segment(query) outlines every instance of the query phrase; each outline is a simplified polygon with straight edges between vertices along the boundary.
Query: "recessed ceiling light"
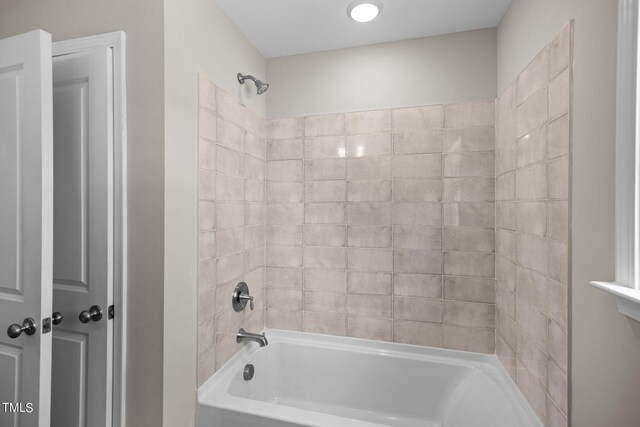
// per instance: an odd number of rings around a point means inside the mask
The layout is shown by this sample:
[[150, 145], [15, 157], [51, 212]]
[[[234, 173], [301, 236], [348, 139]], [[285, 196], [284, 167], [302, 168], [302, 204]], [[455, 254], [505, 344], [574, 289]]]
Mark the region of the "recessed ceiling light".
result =
[[359, 0], [352, 3], [348, 8], [348, 15], [354, 20], [362, 23], [371, 21], [377, 17], [380, 10], [380, 6], [376, 2]]

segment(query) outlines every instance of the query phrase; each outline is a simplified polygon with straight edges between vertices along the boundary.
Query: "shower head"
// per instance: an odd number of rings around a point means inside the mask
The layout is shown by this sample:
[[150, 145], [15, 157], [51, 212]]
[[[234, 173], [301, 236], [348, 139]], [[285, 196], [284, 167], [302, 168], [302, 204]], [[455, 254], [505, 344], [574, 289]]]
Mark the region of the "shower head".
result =
[[269, 88], [269, 84], [263, 82], [259, 80], [256, 81], [257, 90], [257, 94], [260, 95], [265, 93]]
[[269, 88], [269, 84], [261, 81], [250, 75], [242, 75], [241, 73], [237, 73], [237, 78], [240, 84], [244, 84], [246, 79], [252, 80], [255, 84], [257, 89], [257, 94], [260, 95], [264, 94]]

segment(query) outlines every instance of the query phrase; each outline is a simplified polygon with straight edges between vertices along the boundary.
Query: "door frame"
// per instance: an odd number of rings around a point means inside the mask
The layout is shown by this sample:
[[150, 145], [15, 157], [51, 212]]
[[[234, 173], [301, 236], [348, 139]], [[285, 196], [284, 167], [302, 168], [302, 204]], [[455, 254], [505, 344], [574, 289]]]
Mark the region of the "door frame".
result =
[[113, 102], [114, 144], [114, 267], [113, 299], [115, 308], [113, 343], [113, 427], [125, 427], [126, 400], [127, 306], [127, 184], [126, 176], [127, 166], [127, 126], [126, 103], [126, 34], [122, 30], [109, 33], [57, 42], [53, 43], [52, 54], [55, 57], [99, 47], [111, 48], [113, 55], [113, 84], [114, 98]]

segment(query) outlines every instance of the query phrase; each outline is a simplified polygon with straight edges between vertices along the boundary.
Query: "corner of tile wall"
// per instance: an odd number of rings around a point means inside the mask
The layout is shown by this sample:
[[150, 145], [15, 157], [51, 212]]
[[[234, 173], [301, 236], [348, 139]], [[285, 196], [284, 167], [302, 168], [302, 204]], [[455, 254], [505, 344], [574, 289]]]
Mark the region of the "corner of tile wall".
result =
[[[199, 151], [198, 218], [199, 236], [198, 259], [198, 386], [202, 384], [243, 346], [235, 343], [235, 336], [240, 326], [252, 331], [263, 330], [265, 322], [265, 260], [266, 256], [265, 153], [267, 126], [266, 119], [241, 105], [234, 97], [217, 87], [205, 77], [199, 76]], [[246, 281], [255, 300], [255, 311], [250, 311], [249, 306], [238, 314], [231, 308], [231, 293], [239, 281]]]
[[569, 23], [556, 38], [539, 53], [519, 76], [496, 100], [496, 354], [545, 426], [567, 426], [569, 410], [568, 378], [569, 324], [570, 195], [572, 23]]

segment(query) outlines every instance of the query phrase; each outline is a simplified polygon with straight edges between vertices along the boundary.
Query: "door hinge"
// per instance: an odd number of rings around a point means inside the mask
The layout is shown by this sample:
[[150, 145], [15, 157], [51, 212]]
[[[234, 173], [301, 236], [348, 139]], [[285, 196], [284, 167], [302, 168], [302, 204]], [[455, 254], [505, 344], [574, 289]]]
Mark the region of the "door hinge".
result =
[[51, 318], [49, 317], [47, 317], [42, 320], [42, 333], [45, 334], [51, 332]]
[[108, 308], [108, 319], [113, 319], [115, 314], [115, 310], [114, 305], [110, 305]]

